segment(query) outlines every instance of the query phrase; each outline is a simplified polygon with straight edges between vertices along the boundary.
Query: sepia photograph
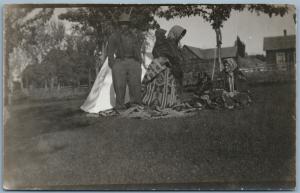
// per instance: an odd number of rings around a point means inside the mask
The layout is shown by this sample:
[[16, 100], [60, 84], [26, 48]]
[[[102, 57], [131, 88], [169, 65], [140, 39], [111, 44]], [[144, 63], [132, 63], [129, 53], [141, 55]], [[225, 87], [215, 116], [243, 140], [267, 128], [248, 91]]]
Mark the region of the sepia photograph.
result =
[[296, 6], [289, 4], [5, 4], [3, 11], [3, 189], [8, 190], [223, 190], [295, 190], [296, 180]]

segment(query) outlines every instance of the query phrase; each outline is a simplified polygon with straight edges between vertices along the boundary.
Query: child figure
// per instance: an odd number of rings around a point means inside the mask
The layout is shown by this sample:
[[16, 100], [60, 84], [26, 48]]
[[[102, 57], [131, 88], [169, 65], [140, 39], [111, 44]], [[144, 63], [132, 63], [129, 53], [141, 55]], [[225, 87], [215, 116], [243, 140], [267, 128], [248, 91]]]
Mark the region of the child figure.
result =
[[219, 108], [223, 108], [232, 109], [238, 107], [242, 107], [251, 103], [251, 99], [248, 92], [245, 92], [238, 90], [238, 85], [240, 81], [246, 80], [245, 76], [242, 73], [238, 68], [236, 62], [231, 58], [223, 60], [224, 68], [217, 79], [217, 82], [214, 82], [214, 88], [211, 88], [211, 84], [207, 84], [211, 81], [208, 81], [205, 85], [205, 82], [199, 84], [203, 87], [198, 87], [196, 94], [200, 97], [200, 102], [208, 108], [213, 108], [211, 109]]
[[222, 71], [219, 78], [221, 82], [221, 85], [220, 85], [224, 90], [228, 92], [233, 93], [238, 90], [238, 85], [240, 81], [246, 80], [246, 78], [242, 72], [238, 69], [237, 64], [234, 59], [230, 58], [223, 60], [224, 69]]
[[157, 29], [155, 33], [156, 39], [156, 41], [152, 51], [153, 57], [154, 58], [158, 58], [164, 56], [166, 56], [168, 54], [169, 50], [165, 49], [167, 48], [166, 46], [168, 43], [165, 35], [167, 31], [163, 29]]
[[[156, 39], [155, 44], [152, 51], [153, 59], [152, 63], [150, 64], [144, 77], [142, 81], [143, 84], [146, 84], [154, 79], [157, 75], [168, 67], [169, 67], [169, 62], [167, 58], [165, 56], [168, 51], [168, 49], [167, 44], [168, 46], [167, 40], [165, 35], [166, 31], [167, 30], [161, 29], [157, 29], [155, 33]], [[143, 90], [145, 89], [144, 87]]]
[[222, 98], [224, 102], [224, 106], [229, 109], [233, 109], [235, 107], [240, 106], [244, 106], [250, 103], [252, 101], [251, 100], [248, 93], [238, 91], [238, 85], [240, 81], [246, 80], [246, 78], [242, 72], [238, 69], [237, 64], [234, 59], [230, 58], [223, 60], [224, 69], [223, 70], [220, 75], [220, 79], [221, 85], [220, 85], [223, 90]]

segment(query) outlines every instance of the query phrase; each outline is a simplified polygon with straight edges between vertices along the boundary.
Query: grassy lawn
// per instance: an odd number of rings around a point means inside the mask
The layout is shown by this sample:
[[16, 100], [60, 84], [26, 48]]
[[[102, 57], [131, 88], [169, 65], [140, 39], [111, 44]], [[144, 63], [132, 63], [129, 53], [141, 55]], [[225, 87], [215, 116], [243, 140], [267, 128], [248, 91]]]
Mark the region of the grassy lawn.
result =
[[107, 188], [158, 188], [163, 189], [176, 188], [230, 189], [252, 188], [256, 189], [279, 188], [294, 188], [295, 181], [295, 84], [271, 84], [251, 87], [254, 97], [254, 104], [242, 110], [203, 110], [190, 117], [149, 120], [129, 119], [118, 117], [103, 117], [97, 118], [87, 117], [85, 113], [79, 111], [79, 107], [84, 99], [20, 103], [10, 108], [11, 116], [4, 131], [4, 179], [4, 186], [8, 188], [55, 188], [59, 189], [66, 188], [88, 189]]

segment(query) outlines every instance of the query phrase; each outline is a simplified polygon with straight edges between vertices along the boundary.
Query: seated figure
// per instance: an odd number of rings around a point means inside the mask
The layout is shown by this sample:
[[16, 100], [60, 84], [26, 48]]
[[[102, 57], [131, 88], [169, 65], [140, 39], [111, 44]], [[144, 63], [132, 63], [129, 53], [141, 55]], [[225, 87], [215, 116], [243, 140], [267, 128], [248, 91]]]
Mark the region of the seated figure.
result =
[[242, 107], [247, 105], [251, 103], [251, 100], [249, 91], [239, 90], [241, 83], [246, 81], [246, 78], [242, 72], [238, 68], [237, 64], [233, 58], [229, 58], [223, 60], [224, 69], [220, 73], [219, 75], [213, 83], [209, 78], [210, 77], [206, 78], [207, 81], [199, 86], [196, 93], [200, 98], [201, 103], [205, 104], [206, 107], [211, 108], [223, 108], [232, 109], [238, 107]]

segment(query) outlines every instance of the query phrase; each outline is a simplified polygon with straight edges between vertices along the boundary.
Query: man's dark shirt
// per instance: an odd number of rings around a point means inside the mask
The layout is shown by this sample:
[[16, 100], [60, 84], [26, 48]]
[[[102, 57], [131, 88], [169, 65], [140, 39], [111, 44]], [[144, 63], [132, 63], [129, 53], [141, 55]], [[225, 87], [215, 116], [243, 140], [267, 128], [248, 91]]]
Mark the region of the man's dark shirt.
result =
[[125, 58], [133, 58], [139, 62], [141, 63], [142, 61], [140, 46], [138, 42], [137, 38], [132, 32], [122, 33], [120, 32], [116, 32], [110, 36], [108, 43], [108, 63], [110, 67], [112, 67], [115, 61], [115, 59], [114, 55], [116, 55], [116, 58], [124, 59]]

